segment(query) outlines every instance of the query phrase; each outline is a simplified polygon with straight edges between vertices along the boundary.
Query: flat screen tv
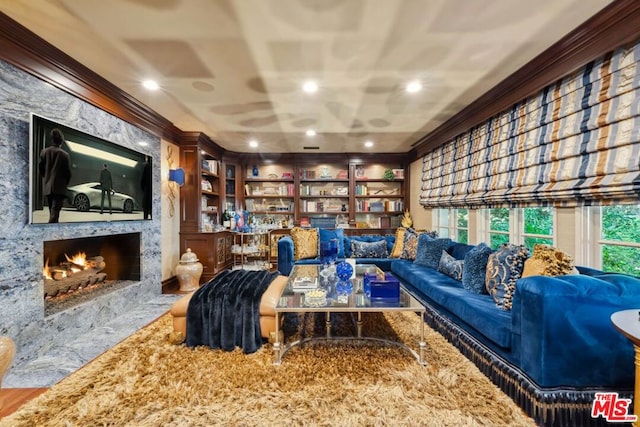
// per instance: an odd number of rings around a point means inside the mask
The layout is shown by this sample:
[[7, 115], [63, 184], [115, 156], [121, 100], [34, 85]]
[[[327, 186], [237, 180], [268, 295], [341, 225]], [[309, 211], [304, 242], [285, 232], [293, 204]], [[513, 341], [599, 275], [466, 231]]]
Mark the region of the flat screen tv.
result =
[[[71, 176], [66, 188], [57, 222], [125, 221], [151, 219], [152, 161], [150, 156], [116, 144], [34, 114], [30, 116], [30, 223], [35, 224], [55, 222], [51, 217], [44, 182], [43, 165], [41, 166], [41, 155], [44, 149], [52, 145], [51, 131], [57, 128], [63, 133], [64, 139], [61, 148], [68, 154]], [[101, 183], [109, 183], [108, 174], [111, 178], [111, 188], [103, 191]], [[109, 209], [109, 197], [112, 203]]]

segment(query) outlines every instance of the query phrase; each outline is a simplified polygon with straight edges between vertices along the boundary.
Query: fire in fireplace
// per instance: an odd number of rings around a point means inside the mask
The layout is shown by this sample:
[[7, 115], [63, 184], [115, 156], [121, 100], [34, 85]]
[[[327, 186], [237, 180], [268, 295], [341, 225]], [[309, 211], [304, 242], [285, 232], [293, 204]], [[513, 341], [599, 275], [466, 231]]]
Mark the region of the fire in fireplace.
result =
[[51, 241], [44, 242], [44, 255], [45, 263], [43, 269], [45, 305], [45, 315], [49, 315], [66, 309], [108, 292], [127, 286], [133, 281], [140, 281], [140, 233], [123, 234]]

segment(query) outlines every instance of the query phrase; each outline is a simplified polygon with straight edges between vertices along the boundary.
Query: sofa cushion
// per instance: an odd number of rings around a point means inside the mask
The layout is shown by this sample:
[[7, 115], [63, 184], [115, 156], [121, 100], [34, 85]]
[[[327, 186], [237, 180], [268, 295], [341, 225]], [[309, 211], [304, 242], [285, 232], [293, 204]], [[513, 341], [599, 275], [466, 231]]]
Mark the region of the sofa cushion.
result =
[[464, 264], [464, 260], [457, 260], [451, 255], [444, 250], [443, 249], [437, 270], [456, 280], [461, 281], [463, 272]]
[[[320, 228], [318, 231], [319, 245], [323, 242], [327, 242], [335, 238], [338, 242], [338, 249], [337, 258], [344, 258], [345, 254], [344, 241], [344, 230], [341, 228], [332, 229], [328, 229]], [[320, 253], [320, 245], [318, 248], [318, 253]]]
[[345, 236], [344, 239], [345, 257], [353, 257], [353, 248], [352, 241], [370, 242], [385, 241], [389, 252], [393, 246], [394, 235], [387, 236], [377, 235], [362, 235], [360, 236]]
[[425, 233], [421, 233], [418, 238], [418, 244], [416, 256], [414, 262], [419, 265], [432, 268], [437, 269], [439, 265], [442, 256], [442, 252], [447, 250], [452, 244], [452, 240], [448, 238], [433, 238]]
[[420, 266], [410, 261], [394, 260], [391, 266], [391, 270], [395, 276], [409, 283], [427, 298], [454, 315], [482, 335], [488, 340], [501, 347], [508, 349], [511, 345], [511, 313], [496, 308], [494, 301], [489, 295], [474, 294], [464, 289], [461, 283], [433, 269]]
[[295, 261], [303, 259], [314, 258], [318, 256], [318, 228], [307, 228], [293, 227], [290, 232], [294, 247], [294, 259]]
[[355, 240], [353, 240], [351, 244], [352, 246], [352, 256], [356, 258], [384, 258], [388, 257], [387, 242], [383, 240], [372, 242], [366, 242]]
[[457, 260], [464, 260], [467, 253], [472, 250], [476, 246], [462, 243], [452, 242], [452, 244], [446, 249], [449, 254], [453, 256]]
[[404, 246], [404, 238], [407, 228], [403, 227], [396, 228], [395, 236], [395, 240], [394, 245], [390, 253], [389, 258], [400, 258], [402, 254]]
[[487, 292], [485, 284], [486, 280], [486, 270], [489, 256], [492, 252], [491, 248], [484, 243], [480, 243], [465, 254], [464, 261], [464, 268], [462, 274], [462, 286], [466, 289], [477, 294], [486, 294]]
[[532, 256], [525, 261], [522, 277], [526, 277], [535, 275], [556, 276], [577, 273], [573, 259], [570, 255], [552, 246], [544, 244], [534, 244]]
[[511, 310], [513, 298], [515, 292], [517, 280], [522, 276], [525, 261], [529, 255], [529, 250], [523, 245], [504, 244], [499, 247], [497, 251], [489, 255], [486, 272], [486, 287], [488, 292], [492, 297], [499, 308], [503, 310]]

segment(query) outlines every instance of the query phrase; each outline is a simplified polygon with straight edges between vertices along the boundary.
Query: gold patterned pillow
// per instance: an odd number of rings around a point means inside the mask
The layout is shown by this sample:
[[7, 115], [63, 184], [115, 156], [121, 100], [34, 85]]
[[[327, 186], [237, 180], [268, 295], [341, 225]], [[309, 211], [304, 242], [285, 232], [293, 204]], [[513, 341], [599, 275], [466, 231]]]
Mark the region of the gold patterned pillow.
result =
[[404, 239], [405, 233], [407, 229], [403, 227], [398, 227], [395, 233], [395, 240], [390, 257], [391, 258], [400, 258], [402, 254], [404, 246]]
[[314, 258], [318, 256], [318, 228], [309, 228], [293, 227], [290, 232], [294, 245], [294, 259], [295, 261], [303, 259]]
[[404, 234], [403, 243], [403, 248], [402, 253], [400, 256], [402, 259], [415, 260], [417, 252], [418, 244], [418, 233], [413, 229], [407, 229]]
[[552, 246], [541, 244], [535, 244], [532, 256], [525, 261], [522, 277], [535, 276], [533, 275], [555, 276], [571, 274], [575, 274], [575, 265], [572, 257], [566, 253]]

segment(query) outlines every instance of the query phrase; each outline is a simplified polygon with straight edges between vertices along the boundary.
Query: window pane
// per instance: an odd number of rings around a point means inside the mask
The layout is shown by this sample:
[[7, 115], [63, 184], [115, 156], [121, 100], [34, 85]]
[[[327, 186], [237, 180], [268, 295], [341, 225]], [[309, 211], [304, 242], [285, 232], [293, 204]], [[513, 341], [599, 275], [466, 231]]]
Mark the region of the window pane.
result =
[[553, 235], [553, 208], [549, 207], [542, 207], [540, 208], [524, 208], [524, 232], [528, 234]]
[[449, 224], [449, 210], [447, 209], [439, 209], [438, 211], [439, 225], [442, 227], [447, 227]]
[[458, 230], [458, 236], [457, 240], [459, 243], [463, 243], [468, 244], [468, 231], [466, 230]]
[[495, 208], [490, 210], [490, 231], [500, 231], [509, 232], [509, 208]]
[[505, 234], [495, 234], [491, 233], [490, 236], [490, 244], [491, 248], [495, 250], [496, 249], [502, 244], [510, 242], [509, 241], [509, 235]]
[[524, 239], [524, 243], [527, 248], [531, 251], [533, 251], [533, 248], [535, 244], [542, 244], [553, 245], [553, 239], [551, 238], [545, 238], [529, 237], [525, 237]]
[[441, 238], [449, 237], [449, 229], [447, 228], [439, 228], [438, 231], [438, 237], [443, 237]]
[[468, 209], [457, 209], [457, 226], [461, 228], [468, 228]]
[[623, 205], [619, 206], [608, 206], [602, 207], [602, 238], [605, 240], [611, 240], [640, 243], [640, 205]]
[[624, 273], [636, 276], [640, 276], [640, 248], [609, 245], [603, 245], [602, 248], [603, 259], [602, 261], [603, 271]]

